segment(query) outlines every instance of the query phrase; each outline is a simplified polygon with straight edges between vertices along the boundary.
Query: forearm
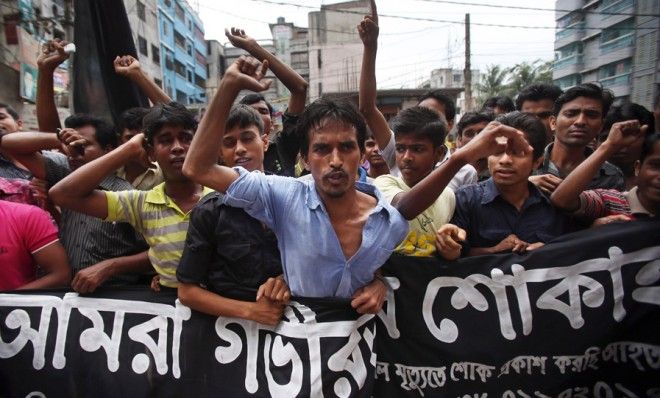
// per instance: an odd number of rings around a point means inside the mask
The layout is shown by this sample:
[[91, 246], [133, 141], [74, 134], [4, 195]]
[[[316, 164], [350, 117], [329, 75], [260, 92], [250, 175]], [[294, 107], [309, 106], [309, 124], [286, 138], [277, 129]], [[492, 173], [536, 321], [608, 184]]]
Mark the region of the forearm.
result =
[[218, 156], [225, 128], [226, 121], [233, 102], [240, 90], [237, 86], [223, 78], [220, 83], [217, 93], [213, 98], [199, 125], [184, 162], [183, 173], [197, 183], [213, 188], [220, 192], [225, 192], [233, 180], [237, 179], [237, 173], [232, 169], [217, 164]]
[[69, 285], [71, 274], [70, 270], [68, 269], [59, 269], [55, 271], [41, 277], [29, 283], [18, 288], [19, 290], [36, 289], [54, 288], [61, 287], [65, 287]]
[[251, 312], [250, 310], [253, 303], [226, 298], [215, 293], [209, 291], [195, 284], [189, 283], [180, 283], [178, 289], [178, 299], [185, 305], [197, 311], [216, 316], [220, 316], [249, 319]]
[[571, 211], [576, 210], [579, 206], [579, 194], [585, 190], [592, 178], [598, 171], [601, 166], [616, 150], [611, 146], [606, 141], [588, 157], [561, 182], [554, 191], [551, 196], [551, 200], [554, 205], [560, 208]]
[[148, 251], [144, 251], [139, 253], [132, 255], [115, 258], [108, 260], [107, 273], [108, 278], [121, 274], [128, 273], [143, 273], [152, 270], [152, 266], [148, 256]]
[[410, 191], [397, 195], [392, 203], [397, 209], [406, 219], [411, 220], [431, 206], [447, 186], [456, 173], [467, 163], [466, 158], [457, 154], [451, 157], [414, 186]]
[[54, 98], [54, 92], [53, 71], [49, 68], [40, 68], [39, 70], [37, 83], [36, 110], [38, 126], [40, 131], [55, 132], [61, 125]]
[[492, 247], [478, 247], [470, 248], [467, 255], [469, 257], [482, 255], [486, 255], [495, 254], [499, 252], [497, 245]]
[[30, 155], [43, 150], [59, 149], [61, 145], [55, 133], [23, 132], [18, 132], [4, 136], [0, 144], [2, 149], [5, 150], [12, 155], [20, 156], [21, 155]]
[[258, 44], [256, 43], [247, 47], [246, 50], [254, 57], [260, 61], [268, 60], [270, 69], [274, 74], [285, 86], [291, 92], [291, 97], [288, 106], [288, 112], [295, 115], [299, 114], [304, 110], [307, 93], [308, 85], [307, 81], [289, 66]]
[[142, 92], [146, 95], [153, 104], [162, 103], [169, 103], [172, 101], [170, 97], [151, 79], [141, 70], [139, 70], [133, 73], [128, 74], [128, 78], [139, 87]]
[[376, 105], [377, 90], [375, 70], [377, 47], [375, 46], [365, 46], [364, 48], [360, 78], [359, 91], [359, 109], [373, 134], [374, 138], [381, 149], [387, 145], [390, 139], [390, 130], [386, 120]]

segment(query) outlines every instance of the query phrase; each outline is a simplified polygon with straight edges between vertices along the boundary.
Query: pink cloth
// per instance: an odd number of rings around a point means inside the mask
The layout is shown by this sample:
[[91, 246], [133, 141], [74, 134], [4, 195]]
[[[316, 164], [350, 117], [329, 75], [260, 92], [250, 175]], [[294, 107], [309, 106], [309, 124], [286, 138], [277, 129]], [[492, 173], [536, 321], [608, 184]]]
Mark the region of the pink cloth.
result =
[[0, 177], [0, 200], [10, 201], [11, 202], [31, 204], [39, 207], [45, 210], [45, 202], [36, 195], [35, 196], [35, 191], [32, 187], [30, 181], [21, 179], [7, 179]]
[[36, 276], [36, 265], [32, 255], [47, 246], [58, 240], [58, 231], [53, 220], [47, 212], [35, 206], [0, 200], [0, 290], [13, 290], [34, 280]]

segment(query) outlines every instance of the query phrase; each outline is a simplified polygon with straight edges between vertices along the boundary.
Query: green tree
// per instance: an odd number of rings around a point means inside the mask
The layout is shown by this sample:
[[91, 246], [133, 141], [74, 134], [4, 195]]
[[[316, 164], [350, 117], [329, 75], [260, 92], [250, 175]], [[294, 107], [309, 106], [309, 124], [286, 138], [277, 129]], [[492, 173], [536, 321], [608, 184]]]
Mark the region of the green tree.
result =
[[503, 91], [506, 90], [506, 83], [509, 73], [508, 69], [501, 68], [499, 65], [488, 65], [485, 73], [481, 77], [481, 81], [476, 85], [479, 92], [479, 103], [483, 102], [486, 98], [498, 95], [502, 95]]
[[524, 62], [517, 64], [508, 70], [508, 75], [509, 79], [506, 90], [507, 95], [514, 97], [518, 93], [526, 86], [533, 83], [552, 83], [552, 61], [543, 62], [542, 60], [538, 59], [530, 63], [528, 62]]

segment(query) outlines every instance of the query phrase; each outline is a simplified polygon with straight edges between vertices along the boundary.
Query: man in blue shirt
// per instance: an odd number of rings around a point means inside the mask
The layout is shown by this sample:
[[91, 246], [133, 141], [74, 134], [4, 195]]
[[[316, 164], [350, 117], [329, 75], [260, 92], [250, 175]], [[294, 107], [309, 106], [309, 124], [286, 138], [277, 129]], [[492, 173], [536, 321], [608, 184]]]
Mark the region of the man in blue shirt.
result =
[[522, 252], [540, 247], [547, 242], [566, 232], [566, 220], [564, 215], [552, 206], [548, 198], [534, 185], [528, 181], [528, 177], [543, 159], [542, 155], [545, 137], [545, 127], [534, 115], [517, 112], [513, 112], [499, 117], [496, 121], [524, 132], [533, 151], [504, 150], [488, 157], [488, 166], [492, 177], [478, 184], [464, 187], [456, 191], [456, 208], [451, 223], [467, 232], [467, 239], [463, 242], [462, 253], [469, 256], [507, 252]]
[[301, 148], [302, 156], [313, 177], [312, 182], [248, 171], [242, 167], [231, 168], [216, 164], [226, 122], [232, 103], [241, 89], [263, 91], [269, 84], [261, 81], [267, 62], [262, 66], [254, 59], [242, 57], [225, 72], [218, 91], [201, 122], [184, 165], [184, 173], [197, 182], [225, 193], [224, 203], [241, 208], [273, 230], [277, 236], [285, 279], [293, 296], [352, 298], [352, 306], [362, 313], [375, 313], [380, 309], [387, 290], [385, 284], [379, 279], [377, 271], [407, 234], [408, 226], [406, 220], [385, 200], [372, 185], [356, 182], [366, 134], [366, 125], [353, 106], [345, 102], [320, 100], [308, 106], [301, 116], [298, 125], [302, 141]]

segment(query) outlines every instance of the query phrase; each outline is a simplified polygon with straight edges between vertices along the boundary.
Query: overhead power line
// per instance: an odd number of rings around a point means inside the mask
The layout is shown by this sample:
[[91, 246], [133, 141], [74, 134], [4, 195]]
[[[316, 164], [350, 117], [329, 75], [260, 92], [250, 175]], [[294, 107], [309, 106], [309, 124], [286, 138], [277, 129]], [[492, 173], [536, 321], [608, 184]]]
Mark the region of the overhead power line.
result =
[[[450, 24], [465, 24], [465, 20], [452, 21], [454, 20], [444, 20], [431, 18], [415, 17], [385, 14], [379, 13], [379, 17], [392, 18], [417, 21], [434, 22]], [[485, 23], [471, 22], [471, 25], [485, 26], [490, 27], [512, 28], [529, 29], [556, 29], [556, 26], [540, 26], [518, 25], [513, 25], [490, 23]], [[319, 7], [305, 5], [283, 1], [267, 0], [250, 0], [248, 1], [277, 5], [293, 6], [295, 7], [308, 9], [319, 10]], [[333, 9], [329, 11], [338, 13], [364, 15], [365, 15], [365, 12], [348, 10]], [[563, 29], [604, 29], [597, 27], [567, 27]], [[636, 27], [631, 30], [652, 30], [657, 28]], [[656, 16], [654, 14], [650, 16]]]

